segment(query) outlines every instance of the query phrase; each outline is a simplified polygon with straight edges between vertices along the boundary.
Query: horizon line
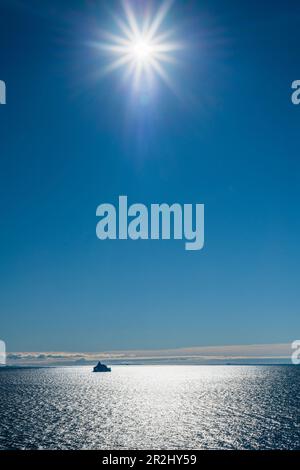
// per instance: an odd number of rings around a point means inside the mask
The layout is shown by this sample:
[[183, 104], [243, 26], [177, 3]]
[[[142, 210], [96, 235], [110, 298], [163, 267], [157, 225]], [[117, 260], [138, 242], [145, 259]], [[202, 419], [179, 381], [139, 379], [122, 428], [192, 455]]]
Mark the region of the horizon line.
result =
[[259, 343], [257, 344], [226, 345], [181, 347], [177, 348], [143, 349], [125, 349], [105, 350], [93, 352], [71, 351], [29, 351], [7, 352], [7, 365], [89, 365], [100, 359], [114, 363], [121, 363], [132, 364], [147, 363], [176, 364], [180, 363], [191, 364], [205, 364], [226, 363], [234, 361], [238, 363], [256, 361], [256, 363], [263, 361], [271, 363], [287, 361], [291, 363], [292, 347], [292, 343]]

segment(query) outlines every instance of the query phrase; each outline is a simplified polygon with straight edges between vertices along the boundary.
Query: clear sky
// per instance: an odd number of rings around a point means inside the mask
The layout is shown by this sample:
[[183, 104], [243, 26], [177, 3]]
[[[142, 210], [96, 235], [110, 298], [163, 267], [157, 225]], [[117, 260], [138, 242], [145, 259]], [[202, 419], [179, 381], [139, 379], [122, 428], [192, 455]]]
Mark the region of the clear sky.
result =
[[[269, 2], [246, 0], [175, 1], [166, 23], [186, 45], [178, 54], [180, 65], [169, 65], [169, 73], [176, 86], [176, 94], [159, 79], [153, 89], [133, 94], [129, 83], [122, 80], [123, 69], [102, 77], [103, 56], [88, 44], [100, 29], [116, 28], [110, 12], [121, 12], [119, 1], [0, 1], [0, 77], [7, 85], [7, 104], [0, 107], [0, 200], [1, 220], [0, 243], [0, 338], [6, 341], [8, 351], [39, 350], [90, 351], [120, 349], [172, 348], [201, 345], [290, 342], [300, 336], [299, 302], [300, 228], [299, 142], [300, 108], [291, 104], [291, 82], [299, 78], [300, 6], [299, 1]], [[128, 195], [130, 203], [205, 203], [205, 247], [201, 251], [187, 252], [182, 241], [101, 241], [96, 238], [96, 207], [103, 202], [116, 203], [120, 194]]]

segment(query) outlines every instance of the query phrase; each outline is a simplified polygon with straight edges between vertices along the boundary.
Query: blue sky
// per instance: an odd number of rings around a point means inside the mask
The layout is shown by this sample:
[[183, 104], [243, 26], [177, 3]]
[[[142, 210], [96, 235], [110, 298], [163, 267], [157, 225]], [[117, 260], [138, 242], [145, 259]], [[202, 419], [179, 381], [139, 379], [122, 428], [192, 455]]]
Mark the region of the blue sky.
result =
[[[119, 2], [70, 2], [2, 1], [0, 25], [0, 77], [7, 85], [7, 105], [0, 107], [1, 146], [0, 151], [1, 224], [0, 239], [0, 285], [1, 339], [6, 341], [8, 350], [39, 351], [92, 351], [120, 349], [175, 348], [189, 346], [227, 344], [282, 343], [294, 340], [300, 329], [299, 302], [299, 201], [299, 134], [300, 108], [291, 104], [291, 82], [299, 77], [300, 4], [296, 1], [272, 2], [272, 8], [255, 1], [175, 2], [167, 22], [188, 45], [180, 54], [181, 66], [170, 71], [180, 94], [176, 97], [161, 81], [149, 95], [147, 103], [143, 101], [144, 90], [132, 97], [129, 84], [122, 84], [122, 70], [103, 78], [97, 76], [104, 59], [87, 45], [98, 26], [109, 30], [114, 27], [109, 11], [120, 11]], [[95, 234], [97, 206], [104, 202], [116, 203], [120, 194], [128, 195], [130, 203], [205, 203], [205, 248], [198, 252], [187, 252], [179, 241], [99, 241]]]

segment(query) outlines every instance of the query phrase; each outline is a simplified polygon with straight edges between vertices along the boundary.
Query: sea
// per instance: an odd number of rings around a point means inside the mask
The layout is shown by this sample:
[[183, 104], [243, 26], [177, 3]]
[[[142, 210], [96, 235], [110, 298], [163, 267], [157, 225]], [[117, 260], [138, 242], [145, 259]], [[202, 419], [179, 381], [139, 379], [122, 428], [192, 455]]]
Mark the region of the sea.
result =
[[112, 365], [112, 373], [93, 373], [91, 366], [77, 367], [30, 368], [1, 368], [0, 373], [0, 449], [153, 449], [157, 450], [194, 449], [300, 449], [300, 368], [296, 366], [249, 366], [147, 365]]

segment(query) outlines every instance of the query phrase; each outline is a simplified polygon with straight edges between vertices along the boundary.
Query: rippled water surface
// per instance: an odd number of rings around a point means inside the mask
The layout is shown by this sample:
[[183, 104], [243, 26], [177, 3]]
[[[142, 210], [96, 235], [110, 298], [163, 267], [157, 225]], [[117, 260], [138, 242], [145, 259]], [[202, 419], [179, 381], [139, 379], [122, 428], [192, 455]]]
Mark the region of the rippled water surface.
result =
[[0, 449], [37, 448], [64, 449], [205, 449], [209, 448], [232, 449], [273, 449], [277, 448], [300, 449], [300, 421], [299, 416], [300, 368], [290, 366], [114, 366], [111, 374], [92, 373], [90, 367], [66, 367], [42, 369], [32, 369], [0, 370]]

